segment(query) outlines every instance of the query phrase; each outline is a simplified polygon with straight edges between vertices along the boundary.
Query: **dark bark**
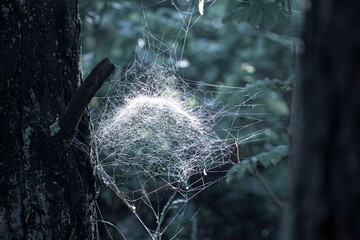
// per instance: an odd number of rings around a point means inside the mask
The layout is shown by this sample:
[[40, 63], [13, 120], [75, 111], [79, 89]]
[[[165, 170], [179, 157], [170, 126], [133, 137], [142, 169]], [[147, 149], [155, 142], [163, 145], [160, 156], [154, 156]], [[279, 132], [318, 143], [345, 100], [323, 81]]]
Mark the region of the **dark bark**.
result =
[[312, 2], [311, 10], [306, 14], [303, 39], [305, 47], [305, 51], [302, 56], [302, 76], [295, 92], [294, 100], [300, 108], [300, 114], [293, 111], [291, 130], [292, 138], [292, 160], [295, 166], [294, 221], [294, 233], [295, 239], [317, 240], [327, 239], [337, 239], [341, 240], [360, 239], [360, 5], [359, 1], [322, 0]]
[[[86, 90], [76, 92], [81, 82], [81, 70], [79, 64], [80, 45], [79, 38], [81, 24], [78, 14], [77, 1], [3, 0], [1, 4], [0, 27], [1, 31], [0, 66], [0, 145], [0, 239], [98, 239], [96, 219], [95, 200], [97, 193], [96, 177], [94, 172], [95, 158], [90, 139], [91, 133], [90, 117], [86, 105], [106, 77], [96, 70], [95, 85], [81, 87]], [[104, 71], [108, 76], [114, 67], [107, 61]], [[78, 97], [69, 105], [74, 95]], [[64, 112], [70, 113], [63, 118]]]

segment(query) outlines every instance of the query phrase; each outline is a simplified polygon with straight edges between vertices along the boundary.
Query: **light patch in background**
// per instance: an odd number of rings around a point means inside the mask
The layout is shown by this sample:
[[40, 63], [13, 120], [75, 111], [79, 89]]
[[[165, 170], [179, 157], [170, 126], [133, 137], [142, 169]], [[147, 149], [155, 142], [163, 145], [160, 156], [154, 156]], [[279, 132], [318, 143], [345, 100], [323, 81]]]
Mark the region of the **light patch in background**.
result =
[[241, 69], [250, 74], [252, 74], [256, 71], [255, 67], [251, 65], [248, 63], [242, 63], [240, 66]]
[[176, 67], [181, 68], [186, 68], [190, 66], [190, 62], [186, 59], [181, 60], [176, 62]]

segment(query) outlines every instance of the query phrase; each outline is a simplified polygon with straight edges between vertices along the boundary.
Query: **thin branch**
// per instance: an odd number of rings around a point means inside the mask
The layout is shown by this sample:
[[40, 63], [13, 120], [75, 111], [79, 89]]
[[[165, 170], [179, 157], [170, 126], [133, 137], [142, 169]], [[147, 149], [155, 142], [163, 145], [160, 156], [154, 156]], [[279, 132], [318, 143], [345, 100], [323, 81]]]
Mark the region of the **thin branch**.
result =
[[109, 60], [107, 57], [98, 63], [88, 76], [77, 91], [71, 101], [69, 105], [59, 120], [58, 125], [60, 128], [56, 135], [58, 137], [63, 140], [72, 140], [73, 136], [74, 136], [80, 120], [87, 106], [98, 90], [102, 85], [105, 80], [110, 76], [113, 71], [115, 67]]
[[[103, 220], [97, 220], [95, 221], [100, 222], [106, 224], [107, 224], [115, 228], [119, 233], [124, 240], [126, 240], [126, 238], [119, 228], [117, 226], [110, 222]], [[111, 238], [111, 235], [110, 236]]]
[[288, 9], [290, 16], [292, 12], [291, 8], [291, 4], [290, 0], [287, 0]]
[[[270, 196], [274, 201], [279, 208], [283, 211], [284, 211], [284, 207], [282, 203], [273, 192], [267, 185], [260, 175], [256, 166], [250, 158], [249, 158], [248, 162], [249, 161], [253, 170], [252, 175], [253, 176], [258, 180], [264, 189]], [[246, 155], [250, 156], [249, 155], [247, 148], [245, 148]]]
[[237, 152], [237, 156], [238, 164], [240, 164], [240, 154], [238, 144], [236, 138], [234, 138]]
[[167, 202], [163, 209], [161, 213], [160, 218], [158, 221], [158, 225], [155, 232], [157, 233], [160, 232], [161, 225], [163, 221], [164, 220], [167, 213], [168, 209], [173, 202], [173, 198], [175, 197], [176, 193], [175, 191]]
[[251, 165], [253, 169], [252, 175], [258, 180], [264, 189], [270, 196], [274, 201], [279, 208], [283, 211], [284, 211], [284, 207], [280, 200], [277, 197], [273, 192], [267, 185], [260, 175], [257, 169], [257, 168], [251, 160], [249, 159]]

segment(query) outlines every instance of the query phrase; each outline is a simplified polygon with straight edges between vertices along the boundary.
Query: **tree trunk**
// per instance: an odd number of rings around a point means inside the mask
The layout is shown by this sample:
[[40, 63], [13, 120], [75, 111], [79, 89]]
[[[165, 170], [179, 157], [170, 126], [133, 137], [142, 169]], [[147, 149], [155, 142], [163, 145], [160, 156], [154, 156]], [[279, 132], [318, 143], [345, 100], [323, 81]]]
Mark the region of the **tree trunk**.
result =
[[[1, 102], [0, 109], [0, 158], [0, 239], [98, 239], [96, 219], [95, 201], [97, 189], [94, 167], [96, 160], [90, 143], [91, 129], [89, 113], [85, 108], [91, 98], [79, 103], [75, 97], [72, 103], [73, 107], [78, 104], [82, 111], [75, 113], [68, 106], [81, 82], [81, 71], [79, 63], [80, 49], [79, 37], [81, 24], [78, 13], [77, 1], [71, 0], [56, 1], [22, 0], [2, 0], [1, 9], [0, 89]], [[75, 121], [71, 126], [70, 118]]]
[[293, 150], [293, 161], [296, 166], [295, 181], [294, 208], [295, 215], [294, 230], [295, 239], [318, 240], [327, 239], [337, 239], [341, 240], [360, 239], [360, 1], [321, 0], [312, 2], [311, 10], [306, 14], [303, 39], [305, 47], [305, 51], [302, 56], [302, 75], [295, 99], [301, 100], [302, 114], [291, 116], [297, 122], [291, 126], [292, 138], [295, 138]]

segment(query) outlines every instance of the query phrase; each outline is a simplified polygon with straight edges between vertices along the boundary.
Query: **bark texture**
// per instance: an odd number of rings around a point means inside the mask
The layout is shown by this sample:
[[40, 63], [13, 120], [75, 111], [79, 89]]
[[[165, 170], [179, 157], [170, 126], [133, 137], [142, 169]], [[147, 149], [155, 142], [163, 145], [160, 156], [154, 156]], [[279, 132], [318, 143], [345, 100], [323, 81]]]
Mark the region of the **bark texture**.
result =
[[79, 66], [80, 45], [79, 38], [81, 24], [78, 14], [77, 1], [71, 0], [53, 1], [27, 0], [2, 0], [0, 22], [1, 35], [0, 62], [0, 94], [1, 98], [0, 117], [0, 239], [98, 239], [96, 220], [95, 200], [97, 192], [96, 181], [93, 169], [95, 162], [90, 144], [91, 125], [88, 111], [82, 116], [75, 138], [70, 145], [68, 141], [51, 141], [58, 130], [57, 119], [64, 113], [81, 81], [81, 70]]
[[341, 240], [360, 239], [360, 5], [359, 1], [321, 0], [312, 2], [311, 10], [306, 14], [303, 39], [305, 46], [305, 51], [302, 56], [302, 76], [294, 100], [299, 101], [303, 112], [292, 116], [293, 122], [291, 131], [293, 140], [293, 162], [296, 166], [295, 181], [294, 209], [295, 213], [294, 232], [295, 239], [318, 240], [327, 239], [336, 239]]

